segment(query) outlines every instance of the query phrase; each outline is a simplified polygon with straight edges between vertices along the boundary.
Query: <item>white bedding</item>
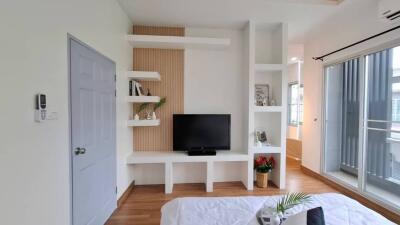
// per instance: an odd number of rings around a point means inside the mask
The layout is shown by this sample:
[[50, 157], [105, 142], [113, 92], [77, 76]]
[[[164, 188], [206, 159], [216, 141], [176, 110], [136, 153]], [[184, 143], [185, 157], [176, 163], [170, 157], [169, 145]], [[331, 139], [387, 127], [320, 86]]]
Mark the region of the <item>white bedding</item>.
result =
[[[281, 196], [261, 196], [257, 197], [200, 197], [178, 198], [166, 203], [161, 210], [162, 214], [161, 225], [258, 225], [255, 215], [259, 209], [265, 206], [275, 207], [276, 203]], [[328, 194], [312, 195], [312, 202], [297, 206], [290, 210], [290, 214], [295, 214], [315, 207], [322, 206], [324, 213], [326, 225], [395, 225], [379, 214], [367, 208], [356, 201], [349, 198], [343, 195], [330, 193]]]

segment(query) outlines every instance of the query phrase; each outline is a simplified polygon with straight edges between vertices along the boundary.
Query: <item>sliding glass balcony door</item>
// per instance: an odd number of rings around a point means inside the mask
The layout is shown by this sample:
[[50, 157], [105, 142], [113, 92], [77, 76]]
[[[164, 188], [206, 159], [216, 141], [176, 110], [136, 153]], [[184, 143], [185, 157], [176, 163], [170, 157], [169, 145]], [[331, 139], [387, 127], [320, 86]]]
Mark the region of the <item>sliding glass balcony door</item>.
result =
[[396, 47], [374, 52], [331, 65], [325, 67], [324, 78], [325, 82], [324, 135], [325, 135], [323, 169], [324, 174], [366, 195], [399, 209], [400, 205], [400, 47]]
[[365, 56], [366, 66], [366, 76], [368, 81], [367, 94], [367, 109], [366, 146], [365, 150], [366, 154], [365, 189], [366, 192], [379, 198], [387, 200], [395, 204], [400, 204], [400, 120], [399, 116], [400, 112], [399, 104], [400, 100], [400, 47], [397, 47], [370, 54]]

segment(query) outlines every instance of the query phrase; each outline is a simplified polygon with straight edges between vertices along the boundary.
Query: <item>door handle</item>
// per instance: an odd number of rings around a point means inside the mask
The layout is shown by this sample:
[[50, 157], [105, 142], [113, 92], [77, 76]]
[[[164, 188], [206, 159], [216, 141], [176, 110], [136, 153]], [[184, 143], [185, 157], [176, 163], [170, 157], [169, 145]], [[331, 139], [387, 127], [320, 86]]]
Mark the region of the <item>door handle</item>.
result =
[[85, 148], [77, 147], [74, 152], [75, 152], [75, 155], [85, 154], [86, 153], [86, 149]]
[[80, 154], [85, 154], [86, 152], [86, 148], [81, 148], [81, 150]]

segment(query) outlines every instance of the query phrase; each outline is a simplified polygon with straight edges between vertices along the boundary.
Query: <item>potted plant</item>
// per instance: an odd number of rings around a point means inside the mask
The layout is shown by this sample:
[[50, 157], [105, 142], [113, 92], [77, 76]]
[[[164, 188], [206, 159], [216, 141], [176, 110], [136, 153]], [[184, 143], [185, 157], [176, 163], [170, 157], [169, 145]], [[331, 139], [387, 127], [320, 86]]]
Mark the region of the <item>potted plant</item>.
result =
[[166, 97], [162, 97], [164, 98], [161, 98], [159, 102], [155, 103], [153, 108], [152, 119], [155, 120], [156, 118], [156, 112], [155, 114], [156, 109], [160, 108], [162, 105], [166, 103]]
[[288, 216], [287, 211], [295, 206], [309, 202], [313, 201], [312, 200], [310, 195], [303, 193], [290, 193], [280, 198], [275, 208], [267, 206], [268, 207], [263, 208], [257, 212], [257, 219], [259, 223], [259, 224], [266, 225], [278, 225], [282, 224], [286, 220]]
[[256, 182], [258, 187], [263, 188], [267, 187], [268, 183], [268, 173], [272, 171], [273, 168], [274, 170], [275, 165], [275, 161], [273, 157], [271, 155], [268, 159], [266, 156], [259, 155], [254, 161], [254, 167], [256, 171]]

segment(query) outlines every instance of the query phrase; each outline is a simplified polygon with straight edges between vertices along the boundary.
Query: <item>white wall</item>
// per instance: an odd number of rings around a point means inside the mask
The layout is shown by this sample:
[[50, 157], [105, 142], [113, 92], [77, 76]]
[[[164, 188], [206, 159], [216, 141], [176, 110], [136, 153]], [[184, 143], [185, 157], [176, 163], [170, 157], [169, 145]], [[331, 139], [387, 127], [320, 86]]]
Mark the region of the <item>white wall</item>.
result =
[[[308, 33], [308, 37], [305, 46], [304, 84], [305, 88], [305, 97], [304, 102], [305, 106], [303, 132], [303, 147], [302, 164], [306, 167], [316, 172], [320, 172], [320, 168], [321, 162], [320, 158], [321, 154], [321, 121], [322, 87], [323, 63], [312, 60], [312, 57], [319, 56], [370, 36], [388, 29], [394, 25], [383, 23], [378, 19], [377, 14], [378, 1], [374, 0], [353, 0], [351, 1], [345, 1], [341, 4], [337, 14], [330, 18]], [[325, 59], [326, 62], [333, 61], [355, 53], [398, 38], [400, 37], [400, 31], [395, 31], [342, 52]]]
[[[132, 51], [123, 36], [131, 31], [131, 24], [116, 1], [104, 0], [88, 0], [84, 1], [74, 0], [63, 1], [59, 0], [19, 1], [6, 0], [1, 2], [0, 13], [0, 75], [0, 175], [1, 179], [0, 208], [2, 224], [13, 225], [29, 224], [34, 225], [70, 225], [70, 179], [69, 166], [70, 161], [68, 111], [68, 71], [67, 48], [67, 32], [90, 45], [116, 62], [118, 79], [117, 83], [118, 89], [123, 90], [119, 95], [126, 95], [127, 87], [122, 71], [131, 68], [132, 58]], [[117, 110], [118, 126], [118, 176], [119, 196], [132, 179], [128, 169], [124, 164], [124, 155], [132, 151], [132, 131], [124, 127], [122, 122], [128, 118], [129, 108], [119, 97]], [[40, 92], [48, 95], [48, 110], [58, 112], [58, 120], [39, 124], [34, 122], [34, 95]]]
[[296, 44], [292, 43], [288, 45], [288, 55], [287, 62], [289, 62], [290, 63], [294, 57], [298, 59], [297, 60], [303, 61], [304, 59], [304, 44]]
[[204, 113], [231, 114], [231, 135], [232, 133], [231, 144], [232, 150], [239, 151], [243, 151], [245, 144], [243, 140], [244, 133], [243, 130], [245, 125], [243, 120], [245, 107], [243, 100], [244, 89], [243, 84], [243, 51], [242, 47], [243, 43], [243, 32], [239, 30], [224, 30], [191, 28], [187, 28], [185, 32], [187, 36], [227, 37], [231, 39], [231, 44], [228, 49], [222, 51], [198, 49], [189, 49], [185, 50], [185, 69], [184, 102], [184, 109], [185, 113]]
[[[184, 103], [184, 113], [202, 113], [231, 114], [231, 147], [232, 151], [237, 151], [246, 152], [244, 134], [245, 127], [244, 114], [248, 107], [244, 105], [244, 85], [243, 38], [244, 32], [240, 30], [210, 29], [193, 28], [188, 27], [185, 32], [186, 36], [211, 37], [226, 37], [231, 39], [231, 44], [228, 49], [223, 50], [187, 49], [185, 51]], [[196, 164], [180, 163], [174, 165], [174, 183], [200, 183], [205, 181], [206, 173], [206, 166], [200, 163]], [[237, 172], [234, 168], [238, 168], [242, 164], [233, 162], [219, 163], [215, 165], [215, 181], [238, 181], [242, 179], [242, 174]], [[136, 184], [142, 184], [163, 183], [163, 177], [155, 177], [149, 178], [142, 165], [139, 165], [135, 167], [135, 180]], [[156, 169], [156, 165], [150, 165], [149, 167]]]

